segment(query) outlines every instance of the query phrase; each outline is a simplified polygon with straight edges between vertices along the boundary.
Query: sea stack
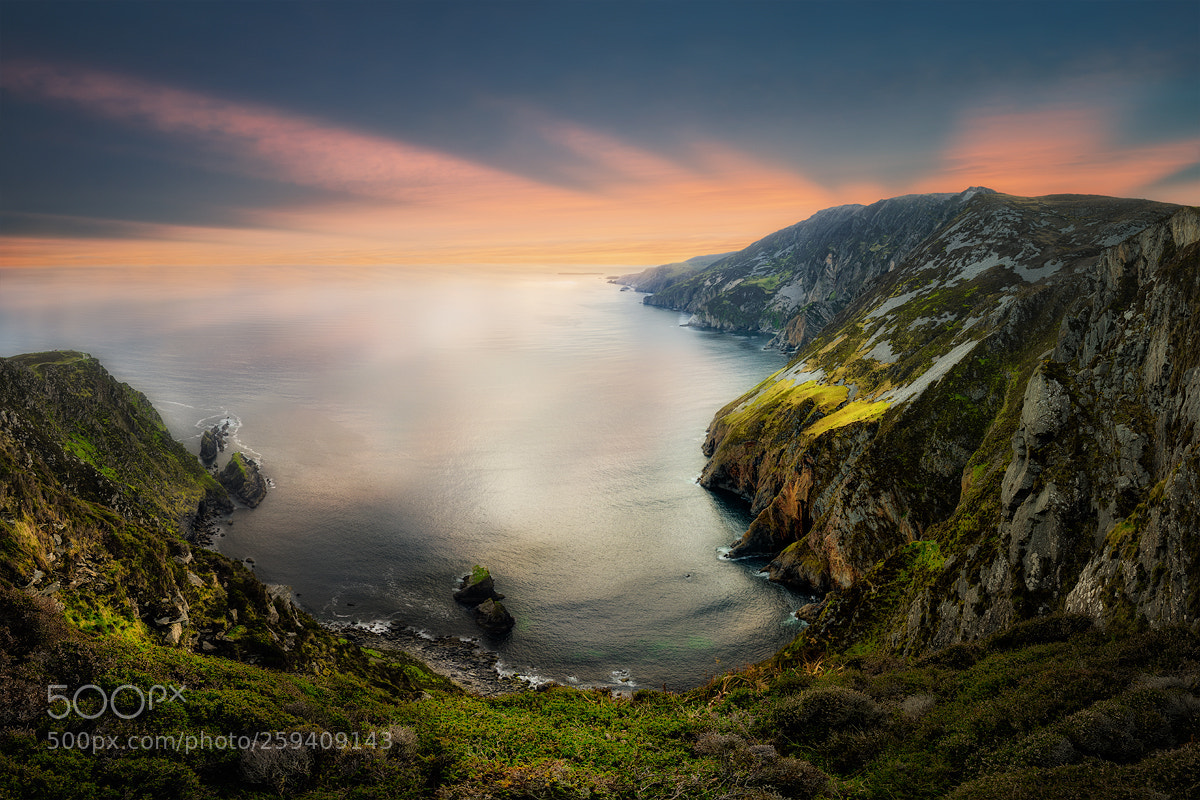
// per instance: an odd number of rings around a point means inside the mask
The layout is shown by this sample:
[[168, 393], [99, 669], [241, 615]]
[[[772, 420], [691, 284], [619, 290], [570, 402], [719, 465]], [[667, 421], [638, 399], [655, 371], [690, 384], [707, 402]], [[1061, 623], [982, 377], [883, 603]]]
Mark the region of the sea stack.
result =
[[216, 460], [219, 447], [217, 435], [213, 432], [217, 429], [215, 427], [209, 430], [205, 430], [201, 437], [199, 458], [205, 466], [211, 466]]
[[476, 623], [489, 632], [500, 634], [510, 631], [515, 626], [515, 620], [500, 602], [493, 599], [489, 599], [475, 607], [475, 617]]
[[488, 569], [476, 564], [471, 573], [463, 576], [461, 587], [453, 593], [455, 600], [465, 605], [474, 606], [476, 623], [486, 630], [493, 633], [506, 633], [514, 627], [516, 621], [500, 602], [504, 596], [495, 591], [494, 581]]
[[218, 480], [231, 494], [246, 505], [252, 508], [260, 504], [267, 494], [267, 484], [260, 471], [258, 463], [246, 457], [240, 452], [234, 452], [226, 466], [218, 475]]

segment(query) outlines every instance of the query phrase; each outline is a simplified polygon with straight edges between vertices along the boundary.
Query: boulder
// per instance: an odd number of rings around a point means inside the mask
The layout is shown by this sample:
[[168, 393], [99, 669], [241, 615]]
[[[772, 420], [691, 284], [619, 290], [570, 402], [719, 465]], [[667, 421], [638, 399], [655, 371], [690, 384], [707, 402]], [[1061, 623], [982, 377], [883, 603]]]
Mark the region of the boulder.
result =
[[182, 639], [183, 631], [182, 623], [178, 622], [174, 622], [169, 624], [163, 632], [164, 641], [167, 645], [174, 646], [179, 645]]
[[487, 568], [476, 565], [470, 574], [464, 576], [461, 580], [462, 584], [454, 594], [454, 599], [461, 603], [473, 606], [494, 599], [503, 599], [502, 595], [497, 594], [494, 587], [494, 581]]
[[475, 618], [478, 625], [491, 633], [505, 633], [511, 630], [515, 624], [515, 620], [500, 602], [493, 599], [487, 599], [475, 608]]

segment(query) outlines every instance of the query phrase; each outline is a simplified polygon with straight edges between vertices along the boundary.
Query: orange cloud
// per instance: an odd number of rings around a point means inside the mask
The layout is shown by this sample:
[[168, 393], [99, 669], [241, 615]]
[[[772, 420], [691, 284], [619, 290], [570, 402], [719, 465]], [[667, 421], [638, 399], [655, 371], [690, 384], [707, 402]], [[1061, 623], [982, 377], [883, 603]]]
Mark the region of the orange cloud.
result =
[[[959, 190], [974, 184], [1026, 195], [1066, 192], [1136, 195], [1200, 158], [1200, 138], [1144, 147], [1117, 147], [1111, 109], [1062, 104], [1030, 110], [988, 109], [965, 115], [942, 153], [942, 168], [909, 185], [819, 185], [789, 166], [769, 163], [715, 142], [682, 142], [679, 157], [665, 156], [580, 125], [526, 111], [529, 128], [555, 152], [573, 157], [571, 170], [586, 189], [550, 185], [453, 155], [266, 107], [230, 101], [125, 76], [34, 62], [9, 63], [0, 79], [10, 93], [63, 103], [193, 145], [230, 172], [338, 191], [350, 200], [242, 212], [244, 228], [92, 222], [121, 234], [121, 239], [0, 238], [0, 266], [109, 264], [206, 265], [396, 264], [409, 266], [552, 267], [565, 265], [636, 266], [737, 249], [828, 206], [871, 201], [902, 192]], [[1194, 202], [1200, 188], [1193, 183], [1154, 199]]]
[[[1028, 110], [980, 111], [964, 118], [943, 154], [943, 169], [923, 183], [922, 191], [933, 187], [983, 185], [1013, 194], [1033, 196], [1063, 192], [1120, 196], [1143, 196], [1155, 183], [1200, 160], [1200, 136], [1156, 145], [1122, 146], [1116, 142], [1112, 109], [1097, 107], [1071, 106]], [[1170, 202], [1194, 203], [1200, 195], [1200, 184], [1194, 183], [1156, 192], [1154, 199]]]
[[737, 248], [835, 201], [831, 193], [787, 169], [761, 163], [709, 143], [692, 147], [690, 167], [577, 125], [544, 119], [539, 134], [551, 145], [574, 155], [593, 180], [588, 190], [547, 185], [448, 154], [264, 108], [231, 102], [123, 76], [24, 62], [5, 72], [4, 86], [11, 91], [74, 104], [93, 113], [191, 141], [225, 157], [227, 169], [299, 184], [338, 190], [362, 198], [357, 202], [279, 208], [246, 214], [257, 230], [148, 226], [138, 235], [119, 240], [8, 240], [0, 253], [0, 264], [67, 263], [194, 263], [217, 258], [223, 263], [269, 263], [530, 264], [646, 264]]

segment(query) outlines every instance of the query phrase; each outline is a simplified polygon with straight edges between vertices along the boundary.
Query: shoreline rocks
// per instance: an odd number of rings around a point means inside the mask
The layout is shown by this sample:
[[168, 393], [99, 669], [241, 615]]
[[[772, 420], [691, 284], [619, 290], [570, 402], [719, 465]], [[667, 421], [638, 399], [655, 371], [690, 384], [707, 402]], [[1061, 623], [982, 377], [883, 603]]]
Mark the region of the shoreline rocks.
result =
[[514, 675], [505, 677], [498, 670], [499, 655], [485, 649], [476, 640], [465, 640], [454, 637], [430, 637], [410, 628], [401, 627], [394, 623], [386, 631], [378, 633], [355, 627], [334, 629], [339, 635], [360, 646], [383, 650], [398, 650], [413, 656], [469, 693], [483, 697], [490, 697], [532, 691], [534, 685]]

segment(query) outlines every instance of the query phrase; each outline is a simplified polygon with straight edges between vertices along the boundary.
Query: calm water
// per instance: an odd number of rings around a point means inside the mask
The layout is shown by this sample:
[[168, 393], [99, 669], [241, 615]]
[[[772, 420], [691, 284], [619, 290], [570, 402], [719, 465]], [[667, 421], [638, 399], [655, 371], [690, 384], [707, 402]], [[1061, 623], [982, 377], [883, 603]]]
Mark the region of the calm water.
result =
[[238, 510], [217, 546], [232, 557], [252, 558], [262, 580], [292, 585], [301, 603], [323, 621], [369, 624], [394, 620], [434, 634], [479, 636], [469, 611], [451, 601], [456, 578], [478, 562], [490, 567], [519, 624], [509, 637], [487, 640], [511, 671], [580, 684], [690, 687], [714, 672], [767, 657], [798, 632], [788, 614], [802, 600], [756, 575], [756, 564], [721, 561], [718, 553], [749, 524], [743, 512], [698, 487], [703, 433], [715, 410], [785, 363], [762, 341], [685, 328], [678, 313], [642, 306], [641, 297], [590, 276], [436, 278], [334, 269], [165, 277], [144, 271], [0, 271], [0, 354], [69, 347], [97, 355], [115, 376], [144, 391], [194, 453], [203, 427], [230, 418], [236, 429], [236, 447], [259, 457], [276, 488], [258, 510]]

